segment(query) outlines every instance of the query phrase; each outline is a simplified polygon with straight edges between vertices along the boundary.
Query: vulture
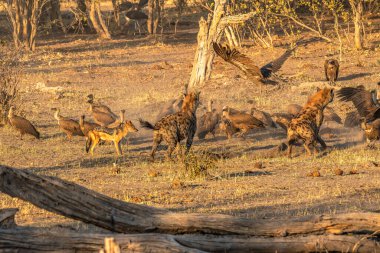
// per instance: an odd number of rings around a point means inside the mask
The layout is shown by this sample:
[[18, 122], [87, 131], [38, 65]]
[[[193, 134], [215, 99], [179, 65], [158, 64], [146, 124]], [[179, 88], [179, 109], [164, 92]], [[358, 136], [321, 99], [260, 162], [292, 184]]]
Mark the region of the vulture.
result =
[[275, 113], [271, 115], [273, 119], [276, 123], [278, 125], [283, 129], [286, 131], [287, 131], [288, 126], [291, 120], [294, 116], [288, 113]]
[[110, 114], [112, 117], [117, 118], [117, 115], [113, 113], [111, 109], [107, 106], [99, 103], [97, 104], [94, 103], [94, 95], [92, 94], [90, 94], [86, 97], [88, 98], [87, 103], [88, 103], [93, 106], [93, 110], [105, 113]]
[[326, 79], [329, 83], [330, 85], [334, 85], [336, 80], [337, 80], [339, 71], [339, 63], [337, 60], [333, 59], [327, 59], [324, 64], [324, 67]]
[[270, 115], [271, 114], [265, 113], [267, 112], [261, 111], [259, 110], [254, 107], [252, 107], [251, 110], [251, 115], [263, 122], [266, 127], [268, 127], [277, 128], [275, 123], [272, 119]]
[[117, 6], [120, 13], [121, 12], [126, 11], [132, 9], [134, 6], [134, 4], [128, 1], [124, 1], [122, 2]]
[[139, 0], [138, 7], [138, 9], [140, 9], [144, 7], [146, 4], [147, 6], [148, 0]]
[[116, 128], [120, 126], [121, 124], [125, 122], [125, 110], [121, 110], [119, 116], [119, 118], [115, 120], [112, 124], [108, 125], [107, 128]]
[[330, 107], [326, 107], [326, 112], [324, 114], [324, 121], [327, 122], [335, 122], [339, 124], [343, 124], [342, 121], [342, 120], [338, 114]]
[[235, 112], [230, 111], [232, 110], [228, 106], [224, 106], [222, 116], [231, 122], [232, 126], [239, 129], [241, 131], [240, 136], [240, 137], [244, 137], [245, 134], [251, 129], [259, 127], [260, 128], [265, 128], [264, 123], [250, 114], [249, 113], [241, 112], [236, 111], [238, 110], [234, 110]]
[[8, 114], [8, 119], [12, 127], [13, 127], [18, 131], [20, 132], [21, 138], [22, 140], [22, 136], [25, 134], [28, 134], [33, 136], [37, 139], [41, 138], [40, 137], [40, 134], [32, 124], [32, 123], [23, 117], [15, 115], [14, 112], [14, 107], [12, 106], [9, 111]]
[[[359, 86], [355, 88], [353, 87], [345, 87], [339, 90], [337, 94], [341, 101], [351, 101], [354, 105], [357, 110], [362, 122], [361, 123], [361, 127], [365, 132], [366, 137], [368, 143], [379, 139], [380, 131], [380, 114], [379, 93], [375, 90], [370, 91], [366, 90], [363, 86]], [[378, 83], [377, 91], [380, 87], [380, 83]]]
[[208, 133], [211, 133], [215, 139], [215, 132], [217, 128], [218, 124], [220, 120], [220, 114], [212, 107], [213, 103], [213, 100], [210, 100], [208, 104], [208, 111], [198, 119], [197, 120], [197, 135], [199, 139], [204, 139]]
[[236, 127], [233, 126], [232, 122], [224, 117], [222, 117], [220, 122], [219, 127], [220, 130], [225, 132], [228, 139], [231, 139], [234, 134], [241, 131], [240, 130], [240, 129]]
[[351, 111], [346, 114], [346, 117], [344, 122], [344, 126], [350, 128], [356, 127], [361, 125], [361, 120], [360, 116], [357, 111]]
[[54, 116], [54, 117], [58, 122], [59, 128], [65, 133], [66, 133], [68, 139], [71, 139], [73, 135], [74, 136], [84, 136], [79, 124], [77, 121], [60, 115], [60, 109], [56, 108], [55, 108], [51, 110], [55, 111]]
[[79, 124], [80, 126], [81, 132], [82, 130], [83, 135], [87, 137], [89, 131], [90, 131], [96, 128], [100, 127], [98, 124], [90, 122], [85, 121], [84, 118], [85, 120], [85, 115], [82, 115], [80, 118]]
[[156, 121], [158, 121], [162, 119], [164, 117], [170, 114], [173, 114], [180, 111], [182, 107], [183, 99], [186, 95], [188, 91], [188, 84], [186, 84], [185, 83], [184, 88], [179, 98], [168, 101], [163, 107], [159, 113], [156, 118]]
[[216, 54], [226, 61], [243, 71], [247, 77], [257, 84], [262, 84], [277, 71], [281, 68], [285, 61], [291, 56], [293, 49], [285, 51], [280, 57], [273, 61], [272, 61], [260, 68], [255, 65], [254, 61], [245, 55], [241, 53], [236, 49], [231, 49], [228, 45], [222, 46], [221, 44], [213, 42], [213, 48]]
[[96, 109], [94, 107], [91, 103], [90, 105], [90, 111], [93, 117], [94, 121], [102, 127], [106, 127], [111, 124], [115, 122], [117, 119], [116, 115], [107, 113], [105, 112], [99, 111]]
[[289, 104], [287, 107], [287, 112], [294, 117], [299, 114], [300, 110], [301, 111], [303, 107], [297, 104]]

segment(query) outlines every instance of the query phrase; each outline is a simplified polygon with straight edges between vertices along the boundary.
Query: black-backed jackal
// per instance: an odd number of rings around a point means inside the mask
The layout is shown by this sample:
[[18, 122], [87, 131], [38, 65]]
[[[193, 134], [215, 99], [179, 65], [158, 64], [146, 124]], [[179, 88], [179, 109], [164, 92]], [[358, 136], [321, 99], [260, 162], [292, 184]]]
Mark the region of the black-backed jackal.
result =
[[106, 141], [112, 141], [114, 144], [116, 151], [119, 156], [122, 155], [121, 142], [122, 139], [130, 132], [137, 132], [138, 130], [133, 124], [131, 121], [127, 121], [123, 123], [121, 123], [119, 127], [113, 129], [101, 128], [96, 128], [88, 132], [88, 138], [86, 142], [86, 153], [91, 152], [92, 156], [93, 155], [93, 151], [96, 146], [101, 140]]

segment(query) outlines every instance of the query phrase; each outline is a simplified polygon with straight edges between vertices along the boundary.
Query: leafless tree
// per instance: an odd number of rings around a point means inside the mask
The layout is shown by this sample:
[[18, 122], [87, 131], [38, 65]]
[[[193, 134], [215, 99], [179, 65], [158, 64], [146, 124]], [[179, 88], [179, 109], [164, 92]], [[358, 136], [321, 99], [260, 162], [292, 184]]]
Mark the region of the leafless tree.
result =
[[35, 47], [38, 23], [41, 11], [41, 9], [45, 3], [45, 0], [7, 0], [6, 4], [6, 8], [9, 20], [11, 24], [12, 30], [13, 40], [16, 48], [23, 48], [34, 51]]
[[363, 48], [363, 26], [362, 22], [363, 14], [363, 10], [364, 0], [349, 0], [350, 5], [352, 10], [352, 12], [354, 15], [354, 24], [355, 30], [354, 35], [355, 33], [354, 40], [355, 46], [358, 50]]

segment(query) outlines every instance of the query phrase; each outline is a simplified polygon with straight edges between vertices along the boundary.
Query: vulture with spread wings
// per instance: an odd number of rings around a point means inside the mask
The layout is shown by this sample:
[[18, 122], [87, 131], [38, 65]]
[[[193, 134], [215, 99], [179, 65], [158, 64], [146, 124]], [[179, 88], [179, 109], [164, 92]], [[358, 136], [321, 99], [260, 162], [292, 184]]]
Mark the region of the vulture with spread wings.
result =
[[[380, 118], [380, 105], [378, 99], [378, 94], [375, 90], [371, 91], [365, 90], [364, 86], [359, 86], [355, 88], [353, 87], [345, 87], [341, 89], [337, 92], [337, 96], [339, 97], [341, 101], [350, 101], [353, 103], [359, 114], [367, 122], [373, 121]], [[380, 83], [377, 85], [380, 86]]]
[[264, 83], [266, 79], [272, 76], [274, 72], [278, 71], [282, 66], [287, 59], [291, 56], [293, 49], [285, 51], [280, 57], [273, 61], [272, 61], [260, 68], [254, 64], [253, 60], [241, 53], [235, 49], [231, 49], [228, 45], [222, 46], [221, 44], [213, 42], [213, 48], [216, 54], [218, 55], [226, 61], [230, 63], [238, 68], [244, 72], [246, 76], [256, 83], [258, 82], [262, 84]]
[[341, 101], [351, 101], [354, 105], [357, 110], [362, 122], [361, 123], [361, 127], [364, 131], [367, 140], [368, 146], [371, 146], [373, 142], [380, 139], [380, 108], [379, 99], [380, 81], [378, 84], [377, 90], [367, 91], [363, 86], [359, 86], [355, 88], [349, 87], [342, 88], [337, 94]]

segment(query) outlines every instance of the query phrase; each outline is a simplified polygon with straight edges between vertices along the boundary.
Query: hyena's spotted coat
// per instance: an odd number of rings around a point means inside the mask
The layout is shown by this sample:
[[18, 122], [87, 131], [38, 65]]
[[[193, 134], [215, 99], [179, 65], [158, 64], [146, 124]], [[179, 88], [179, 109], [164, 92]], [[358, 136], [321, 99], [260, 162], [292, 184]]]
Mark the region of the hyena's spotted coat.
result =
[[191, 147], [196, 130], [197, 126], [196, 115], [196, 111], [199, 104], [199, 92], [195, 93], [190, 93], [184, 97], [181, 111], [164, 117], [155, 124], [154, 126], [150, 123], [141, 119], [140, 118], [140, 123], [142, 127], [154, 130], [152, 151], [151, 152], [151, 158], [154, 159], [155, 152], [162, 141], [164, 139], [168, 146], [167, 154], [167, 158], [171, 160], [171, 155], [175, 148], [182, 140], [186, 139], [186, 155]]
[[304, 141], [304, 146], [308, 154], [311, 155], [311, 151], [309, 146], [312, 145], [315, 153], [317, 153], [316, 142], [319, 142], [324, 150], [326, 148], [326, 144], [322, 139], [319, 134], [319, 130], [322, 124], [323, 120], [323, 112], [325, 108], [329, 103], [333, 101], [334, 93], [332, 88], [323, 88], [325, 89], [318, 90], [318, 92], [311, 97], [307, 103], [296, 117], [292, 119], [287, 130], [288, 148], [288, 156], [291, 157], [292, 147], [298, 139]]

